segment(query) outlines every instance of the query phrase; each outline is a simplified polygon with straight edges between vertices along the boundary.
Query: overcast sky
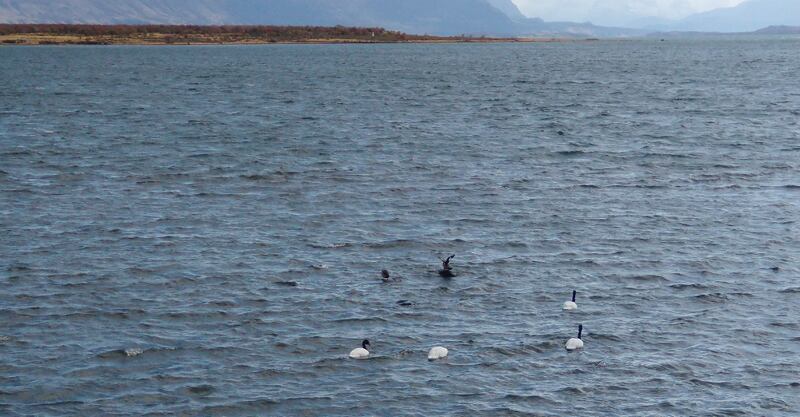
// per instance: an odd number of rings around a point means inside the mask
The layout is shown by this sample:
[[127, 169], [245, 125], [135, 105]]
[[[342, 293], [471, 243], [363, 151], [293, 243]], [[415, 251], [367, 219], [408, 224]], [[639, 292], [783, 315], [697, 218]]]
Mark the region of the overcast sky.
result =
[[656, 17], [672, 19], [681, 18], [693, 13], [710, 10], [716, 8], [733, 6], [743, 2], [745, 0], [512, 0], [517, 4], [522, 12], [531, 17], [540, 17], [546, 20], [592, 21], [596, 23], [612, 23], [616, 20], [622, 21], [642, 17]]

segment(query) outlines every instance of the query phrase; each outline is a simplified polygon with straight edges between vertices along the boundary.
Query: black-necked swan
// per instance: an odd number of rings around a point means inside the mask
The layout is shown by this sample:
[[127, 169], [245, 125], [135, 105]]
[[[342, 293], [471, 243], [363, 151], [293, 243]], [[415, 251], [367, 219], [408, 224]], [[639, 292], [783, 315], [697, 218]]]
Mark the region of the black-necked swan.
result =
[[436, 346], [436, 347], [431, 348], [428, 354], [428, 359], [431, 360], [436, 360], [441, 359], [447, 357], [448, 353], [448, 349], [445, 348], [440, 346]]
[[570, 301], [564, 302], [563, 306], [563, 310], [575, 310], [578, 308], [576, 302], [576, 295], [577, 293], [574, 289], [572, 295], [572, 300]]
[[584, 343], [581, 338], [582, 332], [582, 325], [579, 325], [578, 333], [577, 338], [572, 338], [567, 341], [566, 345], [566, 349], [569, 350], [574, 350], [581, 349], [584, 347]]
[[349, 357], [355, 359], [365, 359], [369, 357], [369, 352], [367, 348], [370, 344], [369, 340], [366, 339], [362, 341], [362, 347], [354, 349], [350, 352]]

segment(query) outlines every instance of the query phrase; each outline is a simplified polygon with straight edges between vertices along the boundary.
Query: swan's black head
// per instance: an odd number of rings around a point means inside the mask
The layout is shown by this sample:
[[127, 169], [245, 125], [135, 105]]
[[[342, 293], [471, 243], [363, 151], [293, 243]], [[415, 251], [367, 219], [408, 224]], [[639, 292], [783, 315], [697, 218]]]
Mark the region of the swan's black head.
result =
[[362, 342], [362, 348], [367, 349], [367, 348], [370, 344], [369, 340], [365, 339]]
[[583, 326], [581, 325], [579, 325], [578, 337], [576, 338], [581, 339]]
[[443, 269], [448, 269], [452, 268], [449, 266], [450, 261], [455, 257], [455, 254], [453, 254], [445, 259], [441, 259], [443, 267]]
[[574, 290], [573, 289], [572, 298], [572, 302], [575, 302], [576, 300], [576, 296], [577, 292]]
[[390, 276], [389, 271], [385, 269], [384, 268], [381, 272], [381, 274], [384, 279], [388, 279]]

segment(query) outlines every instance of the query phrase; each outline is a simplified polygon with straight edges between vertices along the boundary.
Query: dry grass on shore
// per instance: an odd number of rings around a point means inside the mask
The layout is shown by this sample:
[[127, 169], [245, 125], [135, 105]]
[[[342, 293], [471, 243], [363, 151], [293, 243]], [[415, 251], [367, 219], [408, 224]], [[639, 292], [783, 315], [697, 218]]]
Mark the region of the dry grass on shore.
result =
[[421, 35], [412, 35], [378, 28], [268, 26], [178, 26], [156, 25], [45, 25], [35, 24], [13, 25], [0, 25], [0, 45], [194, 45], [217, 44], [322, 43], [434, 43], [473, 42], [477, 43], [553, 41], [553, 39], [470, 37], [464, 36], [448, 37]]

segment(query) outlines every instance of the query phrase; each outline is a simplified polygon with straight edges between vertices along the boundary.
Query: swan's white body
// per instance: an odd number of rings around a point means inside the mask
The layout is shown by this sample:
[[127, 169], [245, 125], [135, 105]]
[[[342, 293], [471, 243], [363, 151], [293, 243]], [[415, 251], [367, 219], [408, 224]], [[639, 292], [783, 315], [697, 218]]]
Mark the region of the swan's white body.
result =
[[448, 353], [448, 351], [446, 348], [439, 346], [430, 349], [428, 356], [429, 361], [430, 360], [434, 360], [441, 359], [447, 357]]
[[566, 349], [569, 350], [573, 350], [582, 349], [584, 346], [584, 342], [580, 339], [576, 338], [572, 338], [567, 341], [566, 345]]
[[365, 359], [369, 357], [369, 351], [362, 347], [360, 347], [352, 350], [349, 355], [350, 358], [357, 359]]

